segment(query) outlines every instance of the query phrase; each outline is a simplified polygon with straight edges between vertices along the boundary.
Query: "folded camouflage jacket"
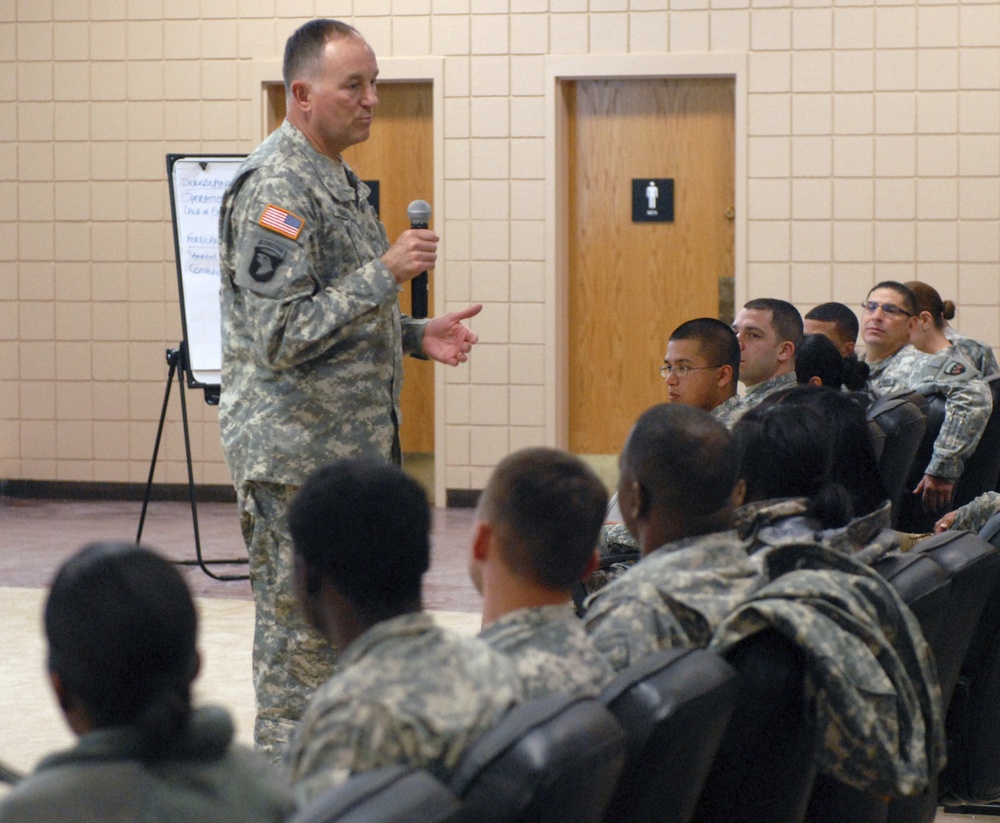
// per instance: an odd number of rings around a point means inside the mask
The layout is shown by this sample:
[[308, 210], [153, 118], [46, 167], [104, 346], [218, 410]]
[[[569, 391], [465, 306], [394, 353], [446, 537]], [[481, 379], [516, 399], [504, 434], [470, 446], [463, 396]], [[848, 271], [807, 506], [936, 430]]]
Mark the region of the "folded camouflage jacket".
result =
[[890, 585], [875, 572], [845, 553], [821, 544], [796, 543], [764, 549], [758, 556], [764, 563], [764, 577], [768, 580], [720, 623], [709, 646], [724, 653], [744, 638], [767, 628], [774, 628], [805, 651], [807, 697], [821, 741], [818, 757], [820, 771], [850, 786], [878, 795], [913, 795], [922, 792], [944, 764], [945, 752], [940, 689], [930, 652], [917, 621]]

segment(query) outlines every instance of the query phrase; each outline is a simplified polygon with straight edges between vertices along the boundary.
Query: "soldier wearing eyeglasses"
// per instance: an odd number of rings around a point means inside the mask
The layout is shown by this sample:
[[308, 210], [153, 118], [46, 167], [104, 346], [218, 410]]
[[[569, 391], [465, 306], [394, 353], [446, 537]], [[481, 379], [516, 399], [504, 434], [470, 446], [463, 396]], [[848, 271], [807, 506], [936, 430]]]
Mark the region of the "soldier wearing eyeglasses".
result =
[[865, 359], [871, 370], [869, 380], [876, 393], [883, 394], [902, 389], [912, 389], [926, 396], [937, 393], [943, 394], [946, 400], [944, 421], [934, 443], [932, 457], [919, 484], [912, 492], [920, 496], [924, 510], [930, 512], [944, 511], [952, 499], [955, 485], [981, 437], [992, 410], [992, 394], [974, 366], [953, 350], [945, 350], [932, 355], [921, 352], [909, 343], [911, 331], [917, 323], [917, 303], [913, 291], [897, 281], [883, 281], [875, 286], [862, 304], [862, 337], [866, 346]]
[[740, 375], [740, 344], [733, 330], [719, 319], [705, 317], [686, 321], [674, 330], [669, 339], [664, 361], [659, 370], [667, 385], [669, 402], [694, 406], [708, 412], [729, 428], [742, 412], [742, 402], [737, 392], [737, 385]]

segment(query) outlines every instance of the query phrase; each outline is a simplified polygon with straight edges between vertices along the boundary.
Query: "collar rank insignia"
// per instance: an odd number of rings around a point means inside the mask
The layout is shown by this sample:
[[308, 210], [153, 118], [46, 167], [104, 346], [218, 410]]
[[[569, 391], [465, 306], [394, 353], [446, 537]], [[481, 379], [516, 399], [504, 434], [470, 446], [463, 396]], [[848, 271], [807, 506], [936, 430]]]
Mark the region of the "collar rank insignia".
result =
[[296, 241], [305, 224], [304, 219], [272, 204], [268, 204], [264, 210], [258, 222], [262, 226], [286, 237]]
[[248, 266], [248, 272], [255, 282], [266, 283], [274, 277], [278, 266], [285, 257], [286, 252], [278, 243], [266, 240], [259, 240], [254, 249], [254, 255]]

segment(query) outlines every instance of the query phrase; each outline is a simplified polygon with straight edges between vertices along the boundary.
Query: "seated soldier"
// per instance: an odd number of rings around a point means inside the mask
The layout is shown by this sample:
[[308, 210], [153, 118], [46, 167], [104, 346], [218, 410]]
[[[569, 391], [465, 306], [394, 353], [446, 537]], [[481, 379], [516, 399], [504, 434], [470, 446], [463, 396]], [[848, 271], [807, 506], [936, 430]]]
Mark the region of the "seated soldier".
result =
[[945, 510], [952, 497], [955, 485], [981, 437], [992, 410], [992, 396], [989, 388], [979, 377], [975, 367], [951, 350], [945, 350], [933, 355], [924, 354], [910, 344], [910, 335], [918, 323], [918, 306], [912, 291], [900, 282], [884, 281], [870, 291], [863, 305], [862, 335], [867, 347], [865, 359], [871, 369], [870, 383], [879, 395], [902, 389], [910, 389], [925, 395], [939, 393], [945, 396], [945, 415], [940, 431], [934, 443], [932, 456], [923, 477], [912, 493], [920, 496], [924, 511], [935, 512]]
[[279, 823], [295, 809], [290, 792], [255, 753], [231, 743], [234, 729], [229, 715], [221, 708], [192, 708], [191, 686], [201, 663], [196, 648], [197, 617], [191, 596], [177, 568], [154, 553], [129, 544], [99, 543], [86, 546], [63, 565], [52, 584], [44, 615], [50, 681], [67, 722], [79, 739], [72, 749], [45, 757], [33, 772], [0, 801], [0, 821], [7, 823], [99, 823], [129, 823], [142, 820], [225, 823], [232, 820]]
[[732, 514], [742, 495], [737, 480], [737, 458], [729, 431], [703, 411], [680, 403], [653, 406], [640, 417], [630, 433], [620, 459], [619, 502], [626, 527], [639, 543], [641, 558], [632, 568], [589, 597], [584, 622], [590, 637], [616, 670], [621, 670], [653, 652], [675, 646], [705, 646], [716, 624], [759, 584], [759, 566], [749, 558], [744, 542], [729, 528]]
[[733, 522], [739, 537], [747, 541], [747, 550], [756, 553], [781, 544], [818, 542], [870, 562], [898, 547], [899, 535], [890, 529], [891, 511], [872, 450], [864, 410], [851, 395], [838, 391], [808, 386], [800, 386], [774, 395], [742, 417], [732, 429], [746, 500], [734, 513]]
[[522, 687], [510, 661], [476, 638], [465, 638], [437, 626], [431, 615], [422, 611], [422, 579], [429, 566], [431, 515], [423, 489], [396, 466], [368, 459], [349, 459], [331, 464], [310, 475], [290, 506], [289, 527], [293, 542], [296, 594], [306, 619], [328, 640], [343, 651], [337, 672], [317, 690], [294, 734], [288, 756], [297, 798], [302, 802], [360, 772], [398, 763], [424, 768], [444, 780], [469, 745], [492, 726], [521, 698]]
[[920, 281], [910, 281], [904, 284], [914, 293], [917, 305], [917, 323], [911, 332], [910, 342], [921, 351], [932, 355], [954, 346], [953, 352], [959, 354], [976, 367], [983, 378], [1000, 373], [1000, 369], [991, 348], [984, 344], [960, 334], [946, 323], [955, 317], [956, 308], [953, 300], [943, 301], [935, 288]]
[[732, 326], [739, 340], [741, 351], [740, 378], [747, 390], [743, 398], [743, 409], [752, 408], [770, 394], [795, 384], [795, 354], [803, 334], [803, 321], [797, 309], [786, 301], [768, 298], [748, 301], [737, 315]]
[[819, 305], [807, 312], [803, 319], [804, 334], [822, 334], [829, 338], [838, 349], [842, 357], [847, 357], [854, 353], [859, 332], [859, 321], [853, 310], [844, 304], [837, 302], [828, 302]]
[[699, 318], [684, 322], [671, 333], [660, 373], [667, 382], [669, 403], [677, 402], [701, 408], [729, 428], [742, 410], [742, 401], [737, 392], [737, 386], [740, 376], [740, 343], [732, 329], [721, 321], [714, 318]]
[[607, 494], [599, 478], [579, 459], [567, 453], [547, 448], [533, 448], [511, 454], [496, 467], [480, 499], [473, 534], [470, 575], [484, 599], [482, 640], [512, 659], [524, 685], [526, 698], [540, 698], [556, 692], [594, 696], [614, 675], [614, 671], [593, 645], [572, 608], [572, 588], [593, 571], [597, 561], [596, 544], [607, 502]]

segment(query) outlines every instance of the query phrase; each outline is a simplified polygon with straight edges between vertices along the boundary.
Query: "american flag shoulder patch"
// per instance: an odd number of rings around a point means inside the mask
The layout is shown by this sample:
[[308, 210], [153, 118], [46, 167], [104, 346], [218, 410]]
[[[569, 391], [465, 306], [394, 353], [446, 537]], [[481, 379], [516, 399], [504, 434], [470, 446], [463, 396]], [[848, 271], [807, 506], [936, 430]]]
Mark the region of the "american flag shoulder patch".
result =
[[268, 204], [261, 215], [259, 225], [276, 232], [291, 239], [296, 240], [305, 224], [304, 219], [290, 212], [272, 204]]

